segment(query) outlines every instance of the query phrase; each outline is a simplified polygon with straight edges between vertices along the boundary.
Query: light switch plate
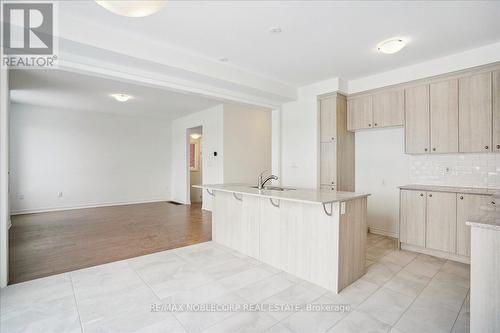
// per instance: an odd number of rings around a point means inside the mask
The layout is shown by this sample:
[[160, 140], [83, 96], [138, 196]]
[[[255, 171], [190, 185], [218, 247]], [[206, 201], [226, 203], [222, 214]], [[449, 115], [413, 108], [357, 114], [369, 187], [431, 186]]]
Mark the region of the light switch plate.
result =
[[341, 202], [341, 215], [345, 214], [346, 207], [346, 203], [345, 202]]

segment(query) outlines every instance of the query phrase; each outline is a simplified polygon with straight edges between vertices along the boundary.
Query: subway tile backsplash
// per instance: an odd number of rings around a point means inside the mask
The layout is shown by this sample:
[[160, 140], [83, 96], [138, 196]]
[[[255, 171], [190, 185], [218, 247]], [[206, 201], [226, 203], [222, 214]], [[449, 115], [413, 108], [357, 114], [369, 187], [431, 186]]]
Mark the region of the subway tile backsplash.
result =
[[483, 153], [479, 154], [451, 154], [429, 155], [410, 155], [410, 173], [409, 177], [411, 182], [417, 184], [422, 184], [452, 186], [478, 187], [489, 188], [500, 188], [500, 153]]

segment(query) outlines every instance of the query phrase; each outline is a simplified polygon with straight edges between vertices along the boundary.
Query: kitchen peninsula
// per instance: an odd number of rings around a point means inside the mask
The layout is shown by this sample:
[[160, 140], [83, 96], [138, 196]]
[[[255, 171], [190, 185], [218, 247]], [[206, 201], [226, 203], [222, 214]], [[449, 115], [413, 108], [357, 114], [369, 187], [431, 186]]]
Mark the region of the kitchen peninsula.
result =
[[338, 292], [365, 274], [365, 264], [367, 194], [348, 192], [317, 190], [293, 189], [270, 187], [260, 190], [254, 186], [248, 185], [224, 184], [226, 185], [202, 185], [197, 187], [205, 189], [213, 197], [212, 208], [212, 238], [214, 242], [224, 245], [254, 258], [335, 292]]

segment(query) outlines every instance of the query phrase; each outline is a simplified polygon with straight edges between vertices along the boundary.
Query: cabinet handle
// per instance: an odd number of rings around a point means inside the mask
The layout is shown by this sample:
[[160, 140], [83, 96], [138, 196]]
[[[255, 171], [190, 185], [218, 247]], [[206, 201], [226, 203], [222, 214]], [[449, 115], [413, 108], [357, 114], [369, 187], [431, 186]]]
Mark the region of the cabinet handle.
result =
[[423, 193], [421, 193], [420, 196], [423, 197]]
[[489, 149], [489, 146], [486, 146], [483, 148], [488, 149]]
[[500, 145], [496, 145], [496, 148], [499, 149], [500, 149]]
[[436, 151], [436, 148], [432, 148], [433, 151]]
[[494, 201], [492, 201], [491, 204], [495, 205], [497, 203]]
[[426, 148], [423, 150], [427, 152], [429, 150]]
[[374, 122], [374, 126], [377, 126], [379, 124], [375, 123]]
[[373, 125], [370, 123], [367, 125], [370, 127]]
[[463, 196], [460, 196], [460, 199], [463, 200]]
[[432, 197], [432, 194], [429, 194], [429, 197]]

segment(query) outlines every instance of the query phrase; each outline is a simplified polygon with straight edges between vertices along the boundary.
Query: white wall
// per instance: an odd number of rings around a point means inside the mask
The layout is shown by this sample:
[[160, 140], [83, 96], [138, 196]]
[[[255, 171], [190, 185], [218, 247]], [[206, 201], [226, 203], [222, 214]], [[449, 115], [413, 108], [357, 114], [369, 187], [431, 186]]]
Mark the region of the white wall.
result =
[[246, 106], [234, 105], [224, 105], [224, 183], [241, 183], [256, 184], [259, 173], [267, 170], [269, 175], [272, 171], [272, 164], [271, 160], [272, 150], [272, 129], [271, 110], [267, 111]]
[[[188, 131], [190, 128], [202, 126], [203, 132], [202, 149], [203, 183], [208, 184], [216, 184], [224, 182], [223, 171], [223, 105], [219, 105], [214, 107], [182, 117], [173, 121], [171, 125], [172, 158], [171, 181], [171, 194], [172, 200], [186, 204], [190, 204], [190, 198], [188, 170]], [[205, 191], [203, 194], [203, 209], [211, 210], [211, 197]], [[217, 152], [217, 156], [214, 156], [213, 152]]]
[[[203, 134], [202, 144], [203, 184], [240, 183], [255, 183], [259, 171], [271, 169], [271, 153], [272, 147], [271, 124], [271, 111], [245, 106], [228, 104], [214, 107], [174, 120], [172, 124], [172, 200], [186, 204], [190, 204], [190, 195], [188, 173], [188, 132], [190, 128], [202, 126]], [[206, 190], [203, 194], [203, 209], [211, 210], [212, 199]], [[217, 152], [217, 157], [214, 156], [213, 152]]]
[[317, 96], [326, 93], [342, 90], [345, 84], [337, 78], [329, 79], [315, 84], [299, 88], [299, 97], [297, 101], [286, 103], [282, 105], [281, 112], [281, 163], [282, 185], [287, 186], [305, 188], [315, 188], [318, 184], [318, 169], [317, 165], [318, 161], [318, 125]]
[[[69, 208], [161, 200], [169, 200], [170, 136], [170, 123], [164, 120], [121, 116], [104, 113], [43, 108], [25, 105], [13, 104], [11, 110], [11, 207], [13, 212], [18, 213]], [[63, 197], [58, 197], [59, 192], [63, 193]]]
[[399, 195], [398, 186], [410, 183], [409, 176], [409, 155], [404, 154], [404, 128], [392, 128], [390, 129], [375, 129], [356, 132], [355, 137], [356, 142], [355, 153], [355, 183], [357, 192], [371, 193], [368, 202], [368, 220], [371, 231], [396, 237], [398, 233], [399, 219]]
[[0, 67], [0, 288], [5, 287], [8, 282], [8, 254], [9, 246], [8, 229], [10, 224], [9, 201], [9, 197], [8, 193], [9, 189], [8, 183], [9, 179], [8, 173], [9, 165], [9, 107], [10, 103], [9, 96], [9, 87], [8, 70], [4, 67]]

